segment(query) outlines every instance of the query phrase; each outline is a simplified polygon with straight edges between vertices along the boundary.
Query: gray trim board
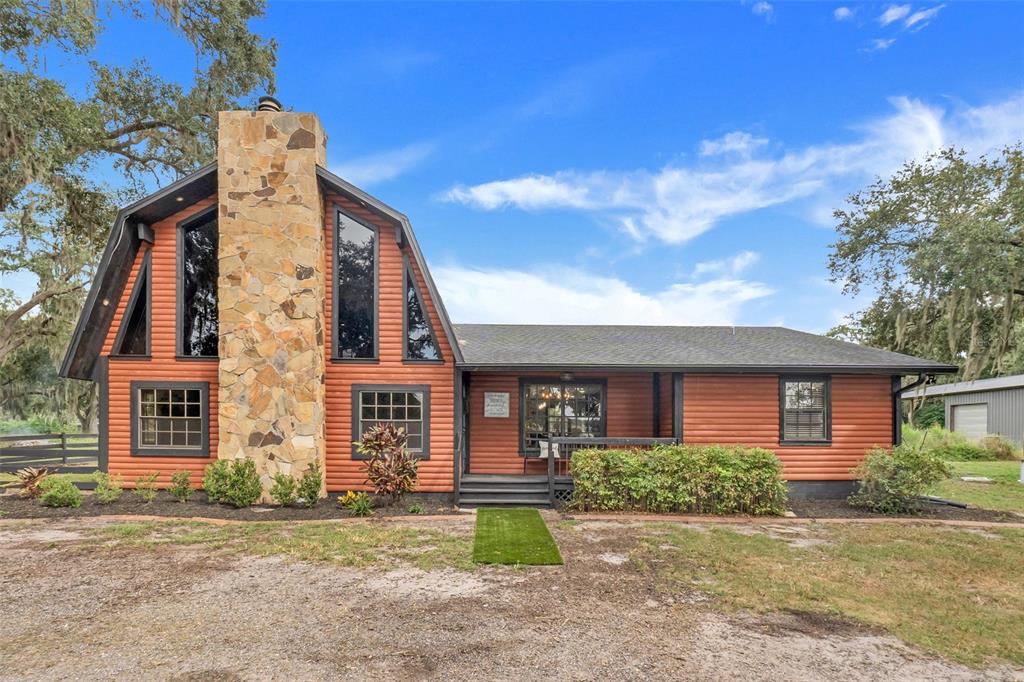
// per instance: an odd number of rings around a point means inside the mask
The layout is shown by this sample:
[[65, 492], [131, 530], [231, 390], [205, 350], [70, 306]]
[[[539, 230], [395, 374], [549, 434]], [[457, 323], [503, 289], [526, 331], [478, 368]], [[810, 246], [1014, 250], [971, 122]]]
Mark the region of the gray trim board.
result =
[[[330, 344], [329, 354], [331, 362], [344, 363], [379, 363], [380, 311], [381, 302], [380, 289], [380, 229], [371, 222], [362, 220], [345, 211], [334, 202], [331, 206], [334, 212], [332, 230], [332, 267], [331, 278], [332, 304]], [[340, 225], [342, 216], [373, 232], [374, 236], [374, 259], [373, 346], [373, 356], [361, 358], [343, 358], [337, 352], [338, 343], [339, 301], [340, 288], [338, 275], [339, 265], [339, 245]]]
[[680, 443], [684, 443], [683, 413], [684, 407], [684, 375], [680, 373], [676, 372], [672, 374], [673, 382], [672, 407], [673, 405], [672, 428], [672, 437]]
[[418, 460], [430, 460], [430, 398], [431, 386], [427, 384], [353, 384], [351, 388], [352, 405], [351, 412], [351, 435], [352, 439], [351, 454], [353, 460], [365, 460], [370, 458], [359, 453], [355, 444], [360, 434], [360, 411], [359, 393], [363, 391], [423, 392], [422, 415], [423, 431], [422, 438], [423, 442], [421, 454], [415, 455]]
[[652, 436], [656, 437], [660, 436], [660, 419], [661, 415], [660, 404], [660, 373], [656, 372], [652, 374], [652, 395], [653, 399], [652, 408]]
[[[208, 458], [210, 450], [209, 434], [210, 426], [209, 382], [163, 381], [131, 381], [130, 386], [130, 439], [131, 455], [143, 457], [150, 456], [161, 457]], [[140, 446], [138, 436], [138, 394], [140, 389], [198, 389], [201, 394], [201, 427], [202, 441], [200, 447], [148, 447]]]
[[93, 379], [98, 385], [98, 469], [103, 472], [107, 472], [109, 465], [109, 358], [100, 357], [94, 367]]
[[893, 376], [891, 380], [892, 400], [892, 442], [893, 446], [899, 446], [902, 441], [902, 400], [900, 396], [900, 389], [903, 379], [899, 376]]

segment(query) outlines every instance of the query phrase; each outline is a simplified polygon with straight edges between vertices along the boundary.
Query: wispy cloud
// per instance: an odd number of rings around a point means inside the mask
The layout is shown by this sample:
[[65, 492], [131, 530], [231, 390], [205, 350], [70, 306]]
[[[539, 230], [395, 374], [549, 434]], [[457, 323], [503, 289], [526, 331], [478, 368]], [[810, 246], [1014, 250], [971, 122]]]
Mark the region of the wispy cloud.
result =
[[771, 3], [761, 0], [763, 1], [755, 2], [752, 6], [752, 12], [756, 15], [764, 17], [766, 20], [771, 21], [774, 11], [774, 7]]
[[759, 147], [768, 144], [769, 139], [761, 137], [756, 137], [749, 133], [740, 131], [733, 131], [720, 138], [712, 140], [703, 140], [700, 145], [700, 155], [705, 156], [713, 156], [732, 153], [748, 156]]
[[[905, 97], [892, 98], [892, 113], [854, 127], [854, 139], [841, 143], [823, 143], [787, 150], [784, 146], [757, 144], [755, 153], [705, 156], [690, 165], [673, 163], [656, 170], [608, 171], [565, 170], [551, 174], [536, 173], [474, 185], [457, 185], [439, 195], [439, 199], [483, 210], [519, 209], [530, 210], [563, 209], [582, 211], [615, 222], [628, 234], [640, 240], [653, 238], [670, 243], [683, 243], [707, 231], [726, 218], [798, 200], [807, 219], [827, 222], [830, 211], [848, 192], [878, 176], [889, 175], [908, 159], [918, 158], [945, 145], [958, 144], [979, 155], [1017, 140], [1024, 125], [1024, 94], [1018, 94], [1006, 100], [979, 107], [944, 108]], [[716, 151], [726, 136], [718, 141], [705, 141]], [[738, 133], [731, 139], [740, 140], [745, 133]]]
[[398, 149], [385, 151], [351, 159], [332, 166], [332, 171], [343, 178], [355, 184], [370, 185], [391, 180], [413, 169], [435, 152], [435, 144], [430, 142], [419, 142]]
[[760, 254], [748, 250], [744, 250], [730, 258], [701, 262], [696, 265], [693, 272], [693, 278], [699, 278], [710, 274], [737, 277], [760, 260]]
[[873, 52], [878, 51], [885, 51], [895, 43], [897, 39], [891, 38], [884, 39], [878, 38], [872, 40], [869, 47], [865, 51]]
[[911, 12], [911, 7], [908, 3], [904, 5], [888, 5], [878, 18], [878, 21], [881, 26], [886, 26], [894, 22], [904, 19]]
[[904, 22], [904, 27], [909, 29], [915, 27], [917, 31], [924, 27], [946, 6], [943, 4], [928, 9], [915, 12], [906, 18]]
[[[702, 282], [678, 282], [658, 291], [642, 292], [620, 278], [582, 271], [577, 267], [552, 264], [524, 270], [471, 268], [453, 265], [432, 269], [452, 318], [459, 322], [596, 324], [735, 324], [745, 303], [771, 295], [774, 291], [765, 284], [731, 277], [721, 277]], [[553, 299], [559, 301], [559, 306], [549, 305]]]
[[849, 8], [850, 7], [842, 6], [835, 9], [833, 13], [834, 19], [837, 21], [844, 21], [852, 19], [854, 16], [854, 11]]

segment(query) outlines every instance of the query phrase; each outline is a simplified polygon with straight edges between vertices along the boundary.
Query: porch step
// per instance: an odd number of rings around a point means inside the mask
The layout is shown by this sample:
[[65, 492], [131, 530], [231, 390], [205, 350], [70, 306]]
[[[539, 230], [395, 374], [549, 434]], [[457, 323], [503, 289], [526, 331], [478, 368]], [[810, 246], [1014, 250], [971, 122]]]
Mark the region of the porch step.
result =
[[459, 495], [459, 506], [466, 507], [491, 506], [544, 507], [551, 506], [546, 493], [542, 496], [508, 495], [485, 495], [481, 494], [469, 495]]
[[458, 502], [460, 506], [522, 506], [545, 507], [550, 506], [547, 476], [466, 474], [461, 479], [459, 489]]

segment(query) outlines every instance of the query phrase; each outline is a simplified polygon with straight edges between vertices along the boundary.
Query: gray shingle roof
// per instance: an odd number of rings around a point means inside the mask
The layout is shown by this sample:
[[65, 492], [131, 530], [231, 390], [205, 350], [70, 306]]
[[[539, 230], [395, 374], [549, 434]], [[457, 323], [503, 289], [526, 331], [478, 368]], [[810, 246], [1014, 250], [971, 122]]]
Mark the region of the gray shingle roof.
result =
[[935, 372], [955, 371], [955, 367], [902, 354], [867, 347], [781, 327], [688, 326], [684, 327], [652, 326], [455, 324], [454, 329], [464, 356], [464, 365], [472, 367], [528, 367], [541, 368], [608, 367], [633, 367], [699, 369], [803, 369], [860, 371]]
[[960, 382], [923, 387], [919, 387], [906, 393], [906, 397], [915, 396], [924, 396], [929, 397], [988, 391], [1004, 390], [1018, 388], [1024, 388], [1024, 375], [1014, 375], [1001, 377]]

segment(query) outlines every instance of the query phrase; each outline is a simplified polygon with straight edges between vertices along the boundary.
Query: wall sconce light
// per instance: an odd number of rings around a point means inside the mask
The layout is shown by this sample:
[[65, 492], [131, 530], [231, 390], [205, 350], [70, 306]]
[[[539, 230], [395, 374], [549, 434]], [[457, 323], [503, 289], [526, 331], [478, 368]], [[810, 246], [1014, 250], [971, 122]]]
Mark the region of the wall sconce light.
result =
[[574, 377], [573, 373], [569, 372], [566, 372], [559, 375], [560, 380], [565, 382], [572, 381]]

